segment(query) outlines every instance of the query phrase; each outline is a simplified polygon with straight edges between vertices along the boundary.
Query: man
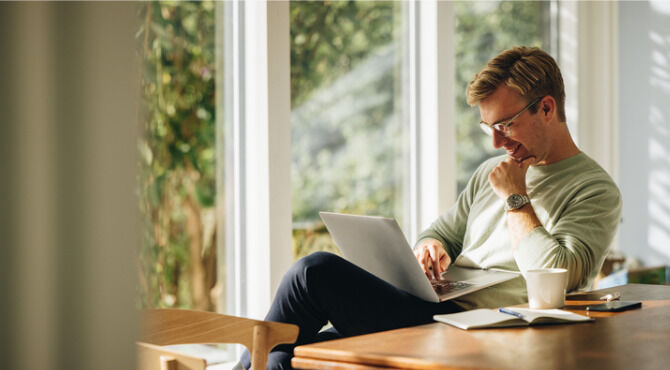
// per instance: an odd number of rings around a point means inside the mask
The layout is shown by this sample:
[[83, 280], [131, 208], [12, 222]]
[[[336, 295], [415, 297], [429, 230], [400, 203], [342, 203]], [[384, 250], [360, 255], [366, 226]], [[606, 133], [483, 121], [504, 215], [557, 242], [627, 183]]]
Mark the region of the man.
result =
[[[521, 271], [535, 268], [560, 267], [569, 269], [568, 290], [589, 287], [599, 270], [617, 227], [621, 209], [620, 193], [614, 182], [600, 166], [577, 148], [566, 126], [564, 85], [559, 68], [551, 56], [536, 48], [519, 47], [502, 52], [474, 77], [466, 91], [469, 105], [479, 104], [481, 119], [480, 125], [492, 138], [493, 146], [507, 150], [507, 155], [486, 160], [476, 171], [454, 206], [422, 233], [414, 249], [418, 261], [429, 279], [437, 278], [452, 263], [463, 266]], [[341, 258], [327, 253], [315, 253], [297, 262], [284, 277], [266, 320], [294, 323], [301, 327], [297, 345], [343, 336], [350, 336], [431, 322], [434, 314], [454, 312], [477, 307], [496, 307], [526, 302], [525, 282], [521, 277], [453, 300], [439, 303], [426, 302], [394, 287]], [[268, 368], [289, 368], [293, 346], [278, 346], [270, 355]], [[328, 321], [333, 325], [330, 330], [318, 332]], [[248, 367], [248, 358], [242, 362]]]
[[[492, 267], [523, 271], [534, 268], [553, 267], [567, 268], [569, 272], [568, 290], [589, 287], [599, 270], [618, 225], [621, 209], [619, 189], [601, 167], [578, 149], [568, 131], [564, 106], [565, 96], [561, 72], [552, 57], [537, 48], [513, 48], [502, 53], [491, 61], [470, 83], [467, 90], [468, 104], [479, 104], [482, 128], [492, 136], [493, 147], [507, 150], [507, 156], [489, 159], [479, 167], [454, 207], [419, 236], [420, 241], [415, 249], [417, 258], [428, 275], [434, 270], [443, 271], [453, 260], [458, 265], [486, 268]], [[526, 299], [524, 279], [516, 279], [489, 289], [471, 294], [458, 301], [462, 308], [485, 307], [522, 303]]]

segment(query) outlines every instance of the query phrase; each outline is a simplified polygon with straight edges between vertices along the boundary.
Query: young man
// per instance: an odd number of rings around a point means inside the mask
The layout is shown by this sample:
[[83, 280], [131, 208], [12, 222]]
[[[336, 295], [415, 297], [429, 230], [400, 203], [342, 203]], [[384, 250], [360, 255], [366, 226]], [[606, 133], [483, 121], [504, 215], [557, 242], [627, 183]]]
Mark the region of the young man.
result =
[[[620, 192], [608, 174], [574, 144], [566, 125], [564, 88], [560, 70], [552, 57], [537, 48], [520, 47], [504, 51], [493, 59], [471, 81], [466, 91], [469, 105], [479, 104], [482, 129], [491, 136], [493, 146], [507, 150], [507, 155], [489, 159], [478, 168], [454, 206], [422, 233], [414, 249], [418, 261], [429, 278], [436, 278], [451, 265], [523, 271], [534, 268], [561, 267], [569, 270], [568, 290], [588, 287], [598, 273], [617, 228], [621, 210]], [[301, 328], [296, 345], [343, 336], [350, 336], [431, 322], [433, 314], [453, 312], [479, 307], [495, 307], [526, 302], [525, 282], [521, 277], [453, 300], [439, 303], [426, 302], [394, 287], [335, 255], [320, 252], [301, 259], [284, 276], [266, 320], [294, 323]], [[294, 345], [277, 347], [270, 355], [268, 368], [289, 368]], [[334, 326], [328, 331], [318, 332], [328, 321]], [[249, 368], [248, 356], [241, 362]]]

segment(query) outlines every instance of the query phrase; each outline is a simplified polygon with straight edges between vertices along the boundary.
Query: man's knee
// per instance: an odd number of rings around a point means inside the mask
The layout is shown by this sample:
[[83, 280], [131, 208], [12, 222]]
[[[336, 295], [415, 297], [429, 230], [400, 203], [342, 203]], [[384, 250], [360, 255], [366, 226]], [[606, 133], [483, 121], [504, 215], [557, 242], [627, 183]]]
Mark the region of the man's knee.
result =
[[342, 262], [342, 258], [332, 253], [319, 251], [311, 254], [302, 258], [295, 263], [289, 271], [290, 274], [305, 276], [308, 274], [313, 275], [314, 272], [329, 271], [337, 268], [336, 266]]
[[308, 289], [308, 286], [320, 285], [324, 283], [323, 280], [329, 281], [340, 269], [342, 264], [345, 260], [334, 254], [326, 252], [315, 252], [297, 261], [288, 271], [284, 277], [283, 288], [291, 291]]

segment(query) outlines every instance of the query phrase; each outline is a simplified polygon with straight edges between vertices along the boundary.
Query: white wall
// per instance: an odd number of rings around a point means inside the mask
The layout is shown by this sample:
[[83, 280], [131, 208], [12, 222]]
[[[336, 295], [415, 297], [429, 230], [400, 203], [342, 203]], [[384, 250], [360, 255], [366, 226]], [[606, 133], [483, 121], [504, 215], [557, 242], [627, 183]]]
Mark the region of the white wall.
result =
[[670, 263], [670, 2], [664, 1], [646, 2], [619, 2], [619, 149], [619, 182], [623, 197], [623, 222], [620, 229], [620, 250], [628, 256], [637, 257], [650, 266]]

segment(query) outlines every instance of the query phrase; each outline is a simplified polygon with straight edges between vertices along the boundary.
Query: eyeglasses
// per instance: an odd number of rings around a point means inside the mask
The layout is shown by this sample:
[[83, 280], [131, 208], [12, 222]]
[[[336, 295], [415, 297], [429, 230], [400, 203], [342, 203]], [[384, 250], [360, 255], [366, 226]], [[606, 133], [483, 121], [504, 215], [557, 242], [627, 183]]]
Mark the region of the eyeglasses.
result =
[[534, 105], [542, 99], [542, 97], [536, 99], [527, 105], [520, 111], [512, 117], [506, 120], [500, 121], [496, 123], [490, 125], [483, 121], [480, 121], [480, 127], [484, 132], [492, 137], [495, 130], [503, 136], [507, 136], [509, 133], [509, 127], [513, 122], [517, 118], [524, 112]]

